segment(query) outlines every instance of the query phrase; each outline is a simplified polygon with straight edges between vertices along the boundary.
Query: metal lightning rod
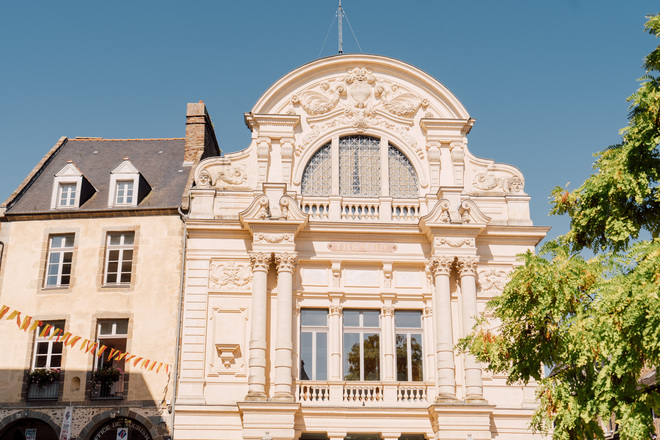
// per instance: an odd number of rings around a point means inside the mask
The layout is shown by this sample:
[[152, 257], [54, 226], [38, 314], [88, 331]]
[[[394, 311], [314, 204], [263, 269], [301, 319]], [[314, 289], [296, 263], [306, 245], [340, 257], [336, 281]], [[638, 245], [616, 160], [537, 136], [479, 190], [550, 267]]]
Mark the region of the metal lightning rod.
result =
[[339, 0], [338, 15], [338, 53], [341, 54], [343, 53], [342, 32], [342, 20], [343, 12], [341, 2], [341, 0]]

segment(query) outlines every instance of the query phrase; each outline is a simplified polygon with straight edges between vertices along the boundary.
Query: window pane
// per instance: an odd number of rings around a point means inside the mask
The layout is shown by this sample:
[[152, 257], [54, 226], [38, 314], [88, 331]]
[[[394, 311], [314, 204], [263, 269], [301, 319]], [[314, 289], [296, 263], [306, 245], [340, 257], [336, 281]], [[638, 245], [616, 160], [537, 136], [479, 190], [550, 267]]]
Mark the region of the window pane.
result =
[[121, 276], [121, 278], [120, 282], [123, 283], [130, 283], [131, 279], [131, 274], [129, 271], [128, 273], [123, 273]]
[[372, 334], [364, 333], [364, 380], [380, 380], [379, 365], [380, 361], [379, 350], [379, 334]]
[[406, 327], [407, 328], [421, 328], [421, 311], [410, 311], [397, 310], [395, 313], [395, 326], [398, 328]]
[[63, 240], [66, 238], [63, 236], [53, 236], [51, 240], [52, 240], [51, 245], [52, 247], [57, 248], [62, 247]]
[[354, 327], [358, 327], [359, 325], [359, 319], [360, 311], [356, 310], [344, 310], [343, 312], [343, 316], [344, 326]]
[[134, 242], [134, 232], [127, 232], [123, 234], [124, 236], [124, 244], [127, 245], [132, 245]]
[[51, 253], [49, 259], [49, 264], [56, 265], [60, 262], [60, 258], [61, 254], [58, 252], [54, 252], [56, 253]]
[[339, 138], [339, 165], [340, 195], [349, 196], [377, 197], [381, 195], [380, 148], [380, 139], [364, 136], [351, 136]]
[[389, 180], [390, 196], [397, 198], [414, 198], [418, 197], [418, 185], [417, 176], [414, 168], [406, 156], [401, 153], [398, 149], [390, 145], [388, 150]]
[[71, 263], [72, 261], [73, 253], [71, 252], [63, 252], [63, 257], [62, 261], [65, 263]]
[[319, 332], [315, 335], [317, 336], [316, 347], [316, 373], [315, 380], [327, 380], [327, 333]]
[[52, 355], [50, 360], [50, 364], [49, 367], [52, 368], [57, 368], [61, 367], [61, 355]]
[[117, 320], [116, 323], [116, 334], [119, 335], [127, 335], [128, 331], [128, 320], [124, 319], [122, 320]]
[[301, 335], [301, 356], [300, 379], [303, 380], [309, 380], [312, 378], [313, 364], [313, 348], [312, 344], [313, 332], [302, 332]]
[[48, 346], [49, 346], [48, 342], [38, 342], [37, 345], [37, 349], [36, 353], [39, 354], [47, 354], [48, 352]]
[[408, 381], [408, 374], [407, 339], [407, 335], [403, 334], [396, 334], [396, 354], [397, 376], [397, 381]]
[[121, 234], [110, 234], [110, 245], [119, 245], [121, 240]]
[[44, 368], [46, 365], [47, 357], [45, 356], [37, 356], [35, 360], [35, 368]]
[[361, 363], [360, 342], [360, 333], [344, 333], [344, 350], [343, 354], [344, 364], [344, 380], [360, 380], [360, 367]]
[[416, 381], [423, 381], [423, 371], [422, 364], [423, 366], [422, 343], [422, 334], [410, 334], [411, 360], [411, 380]]
[[379, 320], [380, 312], [377, 310], [366, 310], [362, 312], [363, 316], [363, 327], [379, 327], [380, 325]]
[[331, 178], [332, 174], [331, 161], [331, 145], [328, 143], [319, 149], [312, 157], [308, 163], [303, 173], [302, 182], [302, 195], [317, 196], [330, 195], [331, 191]]
[[301, 312], [301, 324], [304, 326], [327, 326], [327, 318], [328, 312], [327, 310], [313, 309], [302, 309]]

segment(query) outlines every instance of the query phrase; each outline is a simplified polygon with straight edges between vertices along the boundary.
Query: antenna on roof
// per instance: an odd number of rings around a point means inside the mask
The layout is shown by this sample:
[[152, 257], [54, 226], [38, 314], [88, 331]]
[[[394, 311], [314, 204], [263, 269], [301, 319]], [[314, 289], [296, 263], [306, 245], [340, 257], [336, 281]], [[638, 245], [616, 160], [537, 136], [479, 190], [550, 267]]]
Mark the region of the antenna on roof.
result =
[[363, 52], [356, 37], [346, 13], [343, 9], [341, 0], [338, 0], [339, 3], [338, 8], [329, 28], [318, 56], [320, 57], [323, 51], [325, 44], [334, 24], [334, 18], [336, 17], [338, 20], [338, 53], [343, 55], [343, 18], [347, 18], [346, 19], [352, 34], [361, 53]]
[[342, 9], [341, 0], [339, 0], [338, 13], [338, 53], [341, 54], [343, 53], [342, 36], [342, 17], [344, 14]]

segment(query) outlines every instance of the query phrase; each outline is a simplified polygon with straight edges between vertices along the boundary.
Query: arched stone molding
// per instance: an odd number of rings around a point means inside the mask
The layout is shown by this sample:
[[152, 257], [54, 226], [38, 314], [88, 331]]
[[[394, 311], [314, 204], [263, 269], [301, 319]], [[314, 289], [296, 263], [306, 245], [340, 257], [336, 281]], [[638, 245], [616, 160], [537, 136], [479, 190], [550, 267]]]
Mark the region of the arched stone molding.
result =
[[78, 440], [90, 440], [95, 431], [108, 421], [113, 419], [113, 417], [122, 417], [132, 419], [141, 424], [147, 429], [153, 440], [162, 440], [163, 438], [157, 431], [155, 426], [145, 417], [137, 413], [126, 408], [118, 408], [114, 409], [108, 410], [95, 415], [85, 426], [80, 432], [77, 437]]
[[0, 437], [5, 434], [6, 429], [7, 429], [23, 420], [35, 419], [43, 422], [49, 425], [59, 437], [60, 431], [60, 426], [54, 422], [47, 414], [37, 411], [29, 409], [22, 409], [9, 416], [6, 417], [0, 420]]
[[301, 186], [302, 176], [306, 166], [318, 149], [330, 142], [333, 138], [338, 137], [351, 136], [356, 134], [378, 138], [387, 138], [391, 145], [399, 149], [403, 153], [413, 166], [417, 175], [419, 184], [422, 190], [419, 196], [423, 197], [427, 191], [429, 186], [429, 170], [425, 160], [420, 157], [420, 152], [425, 155], [423, 146], [418, 145], [415, 147], [398, 133], [393, 130], [384, 129], [379, 127], [374, 127], [357, 134], [351, 127], [343, 126], [338, 126], [330, 129], [324, 132], [307, 147], [303, 149], [300, 155], [296, 157], [292, 170], [291, 177], [291, 182], [294, 188], [299, 190]]
[[329, 79], [347, 76], [347, 69], [358, 67], [364, 67], [371, 68], [375, 77], [395, 82], [401, 87], [405, 87], [406, 91], [421, 96], [430, 100], [429, 107], [437, 113], [433, 117], [459, 119], [469, 119], [469, 114], [457, 98], [440, 82], [420, 69], [398, 60], [378, 55], [348, 54], [320, 59], [304, 65], [282, 77], [265, 92], [252, 109], [252, 113], [286, 113], [290, 96], [308, 89], [310, 85], [317, 84]]

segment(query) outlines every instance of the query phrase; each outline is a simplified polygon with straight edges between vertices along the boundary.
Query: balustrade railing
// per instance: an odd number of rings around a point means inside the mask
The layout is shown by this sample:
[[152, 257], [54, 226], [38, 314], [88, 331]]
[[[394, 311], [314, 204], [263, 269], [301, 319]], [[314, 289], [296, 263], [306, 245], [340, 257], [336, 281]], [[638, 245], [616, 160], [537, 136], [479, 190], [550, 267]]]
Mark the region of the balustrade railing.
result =
[[301, 202], [301, 210], [309, 215], [311, 221], [345, 221], [354, 222], [417, 223], [422, 214], [422, 205], [418, 199], [393, 199], [389, 197], [371, 198], [347, 197], [334, 196], [330, 197], [310, 196], [303, 196]]
[[374, 382], [360, 382], [348, 381], [336, 382], [314, 381], [297, 381], [296, 386], [296, 400], [304, 405], [311, 405], [375, 406], [382, 405], [407, 407], [425, 405], [431, 402], [435, 397], [429, 394], [429, 385], [423, 382], [394, 382], [390, 383]]

